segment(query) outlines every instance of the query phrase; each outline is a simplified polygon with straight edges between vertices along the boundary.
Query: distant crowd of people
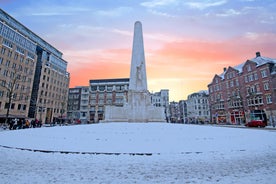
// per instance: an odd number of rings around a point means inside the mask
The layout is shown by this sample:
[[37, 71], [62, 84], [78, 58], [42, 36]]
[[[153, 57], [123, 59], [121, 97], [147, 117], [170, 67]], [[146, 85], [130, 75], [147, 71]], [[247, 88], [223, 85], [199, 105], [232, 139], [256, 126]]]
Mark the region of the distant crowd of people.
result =
[[28, 119], [24, 120], [26, 119], [14, 119], [10, 121], [9, 124], [9, 129], [12, 130], [20, 129], [31, 128], [41, 127], [42, 126], [42, 122], [36, 119], [35, 120], [31, 120], [31, 121], [30, 123]]

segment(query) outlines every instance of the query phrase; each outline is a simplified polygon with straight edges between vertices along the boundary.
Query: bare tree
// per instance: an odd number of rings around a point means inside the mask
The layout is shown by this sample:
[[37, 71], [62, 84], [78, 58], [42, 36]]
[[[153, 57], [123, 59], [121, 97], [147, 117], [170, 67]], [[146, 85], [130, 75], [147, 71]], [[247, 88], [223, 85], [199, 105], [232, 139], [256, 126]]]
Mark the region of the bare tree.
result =
[[19, 91], [21, 95], [26, 95], [29, 88], [23, 85], [27, 82], [26, 81], [27, 77], [23, 75], [22, 67], [15, 68], [17, 67], [15, 66], [9, 70], [5, 70], [4, 72], [4, 76], [6, 76], [6, 78], [1, 78], [0, 81], [0, 86], [6, 94], [7, 100], [7, 106], [5, 105], [7, 108], [5, 120], [5, 125], [7, 125], [11, 107], [12, 107], [12, 102], [14, 101], [21, 100], [26, 100], [26, 96], [22, 99], [22, 97], [19, 98], [19, 100], [17, 94]]
[[61, 102], [61, 110], [60, 108], [61, 119], [62, 125], [63, 123], [63, 114], [67, 111], [65, 110], [66, 106], [66, 103], [65, 102]]

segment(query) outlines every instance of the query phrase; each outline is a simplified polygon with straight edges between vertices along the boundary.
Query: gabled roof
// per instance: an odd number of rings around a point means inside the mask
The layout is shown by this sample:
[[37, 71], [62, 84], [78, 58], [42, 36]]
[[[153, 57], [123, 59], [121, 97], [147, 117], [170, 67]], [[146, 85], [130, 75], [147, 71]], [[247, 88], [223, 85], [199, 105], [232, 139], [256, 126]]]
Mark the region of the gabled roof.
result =
[[229, 66], [228, 68], [223, 71], [223, 73], [219, 74], [220, 75], [216, 74], [215, 75], [212, 80], [212, 81], [208, 86], [211, 84], [212, 84], [213, 80], [217, 77], [220, 77], [222, 81], [223, 80], [224, 80], [226, 72], [227, 72], [230, 67], [236, 70], [240, 73], [242, 73], [244, 65], [249, 61], [256, 63], [257, 67], [261, 66], [262, 65], [270, 63], [275, 64], [276, 64], [276, 59], [272, 59], [272, 58], [265, 57], [258, 55], [257, 57], [250, 59], [240, 64], [233, 67]]
[[[276, 59], [269, 58], [267, 57], [259, 56], [248, 60], [245, 62], [242, 63], [233, 67], [231, 67], [239, 71], [240, 74], [242, 71], [243, 67], [246, 63], [248, 61], [252, 61], [252, 62], [256, 63], [257, 67], [258, 67], [262, 65], [270, 63], [275, 64], [276, 64]], [[226, 69], [224, 72], [219, 75], [223, 80], [224, 78], [224, 76], [227, 71]]]
[[249, 60], [252, 61], [256, 63], [257, 65], [257, 67], [263, 65], [263, 64], [272, 63], [276, 64], [276, 59], [268, 58], [269, 57], [258, 56], [260, 57], [256, 57]]

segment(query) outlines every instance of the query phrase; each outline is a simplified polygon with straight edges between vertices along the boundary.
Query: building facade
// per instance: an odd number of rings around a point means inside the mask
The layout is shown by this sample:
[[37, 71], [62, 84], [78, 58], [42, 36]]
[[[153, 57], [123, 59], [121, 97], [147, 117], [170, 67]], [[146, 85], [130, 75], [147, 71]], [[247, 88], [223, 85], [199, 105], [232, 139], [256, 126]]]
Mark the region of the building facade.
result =
[[90, 119], [89, 112], [90, 107], [89, 104], [89, 87], [87, 86], [79, 86], [81, 87], [69, 88], [68, 102], [68, 106], [67, 111], [68, 109], [67, 115], [68, 121], [69, 119], [71, 123], [80, 123], [84, 124], [85, 123], [89, 123]]
[[276, 59], [273, 59], [261, 56], [260, 52], [256, 52], [256, 57], [234, 67], [224, 68], [223, 74], [215, 75], [212, 81], [208, 86], [210, 96], [209, 98], [211, 113], [211, 122], [218, 123], [243, 124], [252, 120], [252, 118], [259, 114], [265, 119], [267, 119], [271, 116], [276, 116], [276, 90], [275, 86], [276, 82], [275, 80], [276, 68]]
[[169, 118], [169, 122], [172, 123], [181, 123], [180, 115], [180, 111], [179, 104], [178, 102], [172, 101], [171, 103], [170, 101], [169, 108], [170, 115]]
[[188, 123], [187, 114], [187, 105], [186, 100], [181, 100], [179, 101], [179, 105], [180, 119], [181, 123]]
[[89, 84], [90, 90], [90, 100], [89, 104], [90, 108], [89, 113], [90, 118], [90, 122], [92, 122], [96, 123], [99, 121], [104, 119], [105, 104], [106, 105], [123, 106], [127, 101], [128, 96], [129, 82], [129, 78], [121, 78], [117, 79], [105, 79], [91, 80], [89, 81], [90, 85]]
[[166, 121], [169, 122], [170, 113], [169, 108], [169, 90], [167, 89], [164, 89], [160, 90], [160, 92], [151, 93], [151, 103], [155, 106], [160, 107], [164, 107], [165, 111], [165, 113]]
[[[61, 119], [65, 117], [67, 109], [67, 104], [69, 81], [70, 77], [67, 71], [67, 62], [62, 59], [62, 53], [34, 33], [5, 12], [0, 9], [0, 45], [1, 49], [0, 60], [0, 65], [1, 69], [0, 74], [1, 83], [0, 94], [1, 101], [0, 106], [0, 112], [1, 116], [10, 108], [10, 118], [29, 118], [38, 119], [45, 123], [53, 121], [55, 119]], [[12, 98], [8, 98], [8, 93], [12, 95]], [[8, 91], [13, 88], [13, 93]]]
[[187, 115], [186, 122], [189, 123], [201, 124], [210, 122], [210, 117], [209, 102], [208, 98], [209, 96], [207, 91], [202, 91], [188, 95], [188, 97], [186, 101], [187, 111]]

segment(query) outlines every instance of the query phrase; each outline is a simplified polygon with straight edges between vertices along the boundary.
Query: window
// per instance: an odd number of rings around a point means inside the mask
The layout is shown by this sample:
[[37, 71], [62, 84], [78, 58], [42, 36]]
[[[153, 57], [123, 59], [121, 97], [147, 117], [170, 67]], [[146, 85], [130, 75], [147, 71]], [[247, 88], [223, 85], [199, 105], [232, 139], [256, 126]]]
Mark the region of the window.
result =
[[258, 85], [257, 83], [255, 87], [257, 93], [260, 93], [261, 92], [260, 87], [259, 83]]
[[11, 50], [13, 46], [11, 42], [5, 39], [3, 41], [3, 45], [4, 45], [10, 48]]
[[10, 63], [10, 61], [8, 59], [6, 62], [6, 66], [9, 67]]
[[264, 84], [264, 90], [269, 90], [270, 88], [269, 89], [269, 84], [270, 83], [266, 82]]
[[262, 70], [261, 72], [262, 78], [268, 77], [267, 76], [267, 71], [266, 70]]
[[233, 87], [234, 85], [234, 81], [232, 79], [230, 82], [230, 87]]
[[107, 91], [112, 91], [113, 90], [113, 86], [109, 85], [107, 87]]
[[266, 98], [266, 100], [267, 104], [271, 104], [272, 103], [272, 99], [271, 95], [267, 95]]
[[249, 78], [249, 82], [253, 81], [253, 75], [251, 74], [247, 77]]
[[18, 59], [18, 55], [19, 54], [15, 53], [14, 58], [14, 60], [17, 60]]
[[254, 73], [254, 79], [257, 80], [258, 80], [258, 76], [257, 73]]
[[22, 56], [20, 56], [20, 62], [23, 62], [24, 61], [24, 57]]
[[9, 108], [9, 103], [5, 103], [5, 104], [4, 108], [7, 109]]
[[236, 79], [236, 86], [239, 86], [239, 81], [240, 80]]
[[8, 77], [8, 70], [4, 70], [3, 75], [6, 77]]
[[10, 57], [11, 59], [12, 55], [12, 51], [9, 50], [8, 53], [8, 57]]
[[105, 90], [105, 86], [99, 86], [99, 90], [102, 91], [104, 91]]
[[244, 78], [245, 79], [245, 83], [249, 82], [248, 81], [248, 79], [246, 75]]
[[12, 66], [13, 69], [17, 68], [16, 67], [16, 63], [13, 63]]
[[252, 70], [250, 65], [248, 65], [247, 68], [247, 72], [250, 72]]
[[6, 48], [2, 47], [1, 52], [2, 55], [4, 55], [6, 50]]

